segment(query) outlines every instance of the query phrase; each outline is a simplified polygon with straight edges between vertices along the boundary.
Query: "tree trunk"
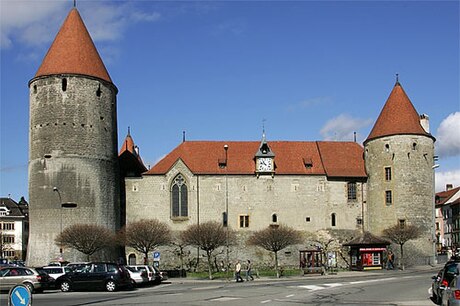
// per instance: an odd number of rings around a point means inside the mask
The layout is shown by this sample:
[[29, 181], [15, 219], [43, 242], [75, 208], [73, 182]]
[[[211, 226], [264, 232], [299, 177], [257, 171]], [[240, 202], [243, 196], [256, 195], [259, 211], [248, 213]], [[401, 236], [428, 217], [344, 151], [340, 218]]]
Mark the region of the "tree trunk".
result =
[[280, 278], [280, 274], [278, 264], [278, 260], [277, 251], [274, 252], [275, 262], [275, 269], [277, 278]]
[[400, 244], [400, 252], [401, 254], [400, 259], [399, 263], [400, 262], [401, 269], [404, 270], [405, 270], [404, 260], [404, 256], [403, 247], [404, 244]]
[[212, 274], [212, 252], [211, 254], [208, 250], [207, 253], [208, 267], [209, 279], [211, 280], [213, 279]]

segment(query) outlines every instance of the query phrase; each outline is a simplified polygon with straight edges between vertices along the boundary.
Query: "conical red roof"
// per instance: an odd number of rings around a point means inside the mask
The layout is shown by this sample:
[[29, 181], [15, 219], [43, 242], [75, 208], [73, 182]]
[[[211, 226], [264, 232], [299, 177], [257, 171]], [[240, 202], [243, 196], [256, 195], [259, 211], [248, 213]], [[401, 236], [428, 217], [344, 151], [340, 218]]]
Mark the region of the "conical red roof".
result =
[[36, 77], [57, 74], [80, 74], [99, 78], [111, 82], [112, 81], [100, 56], [77, 9], [73, 8], [68, 15], [44, 59], [35, 76]]
[[379, 137], [402, 134], [425, 135], [432, 137], [430, 134], [425, 131], [421, 125], [419, 115], [399, 82], [397, 82], [394, 87], [381, 112], [371, 132], [365, 142]]

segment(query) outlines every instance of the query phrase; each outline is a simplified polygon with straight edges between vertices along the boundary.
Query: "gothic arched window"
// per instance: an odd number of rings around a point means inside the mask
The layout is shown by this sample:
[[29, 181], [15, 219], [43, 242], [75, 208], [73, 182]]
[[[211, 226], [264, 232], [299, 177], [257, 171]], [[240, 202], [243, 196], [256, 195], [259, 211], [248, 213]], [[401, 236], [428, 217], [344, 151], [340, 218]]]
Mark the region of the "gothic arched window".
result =
[[173, 181], [171, 189], [172, 199], [172, 217], [188, 217], [188, 189], [184, 177], [180, 174], [175, 177]]

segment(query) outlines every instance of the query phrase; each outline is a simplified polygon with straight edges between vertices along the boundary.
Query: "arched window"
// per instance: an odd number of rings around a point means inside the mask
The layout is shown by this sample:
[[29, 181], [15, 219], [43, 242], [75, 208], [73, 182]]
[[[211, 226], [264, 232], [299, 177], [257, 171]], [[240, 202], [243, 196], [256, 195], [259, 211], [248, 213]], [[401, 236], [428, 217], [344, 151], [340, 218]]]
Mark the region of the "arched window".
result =
[[134, 254], [130, 254], [128, 258], [128, 264], [130, 265], [134, 265], [138, 264], [136, 262], [136, 255]]
[[171, 189], [172, 197], [172, 217], [188, 217], [188, 189], [184, 177], [180, 174], [175, 177], [173, 181]]
[[278, 219], [277, 214], [272, 214], [272, 223], [277, 223], [278, 221]]
[[336, 225], [336, 215], [337, 214], [333, 213], [331, 215], [331, 226], [335, 227]]

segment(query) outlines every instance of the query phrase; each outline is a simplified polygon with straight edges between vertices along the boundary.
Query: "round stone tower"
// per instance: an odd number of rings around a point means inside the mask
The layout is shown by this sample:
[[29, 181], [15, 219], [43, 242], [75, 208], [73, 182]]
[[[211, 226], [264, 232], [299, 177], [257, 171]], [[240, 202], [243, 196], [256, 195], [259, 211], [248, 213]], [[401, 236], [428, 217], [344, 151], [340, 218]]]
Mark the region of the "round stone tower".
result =
[[384, 229], [397, 224], [401, 225], [412, 224], [418, 226], [422, 232], [421, 238], [405, 243], [406, 254], [422, 264], [432, 262], [434, 254], [434, 173], [433, 167], [434, 161], [434, 138], [429, 132], [426, 115], [419, 116], [399, 82], [397, 81], [374, 126], [370, 134], [364, 143], [365, 164], [368, 176], [367, 203], [367, 229], [374, 234], [381, 235]]
[[27, 258], [28, 265], [43, 265], [52, 260], [63, 260], [74, 261], [86, 258], [83, 254], [67, 249], [62, 249], [53, 242], [57, 235], [69, 225], [78, 223], [102, 225], [114, 231], [120, 227], [120, 183], [117, 153], [117, 127], [116, 104], [117, 88], [113, 83], [76, 8], [73, 8], [68, 15], [35, 76], [29, 83], [30, 97], [29, 164], [30, 231]]

